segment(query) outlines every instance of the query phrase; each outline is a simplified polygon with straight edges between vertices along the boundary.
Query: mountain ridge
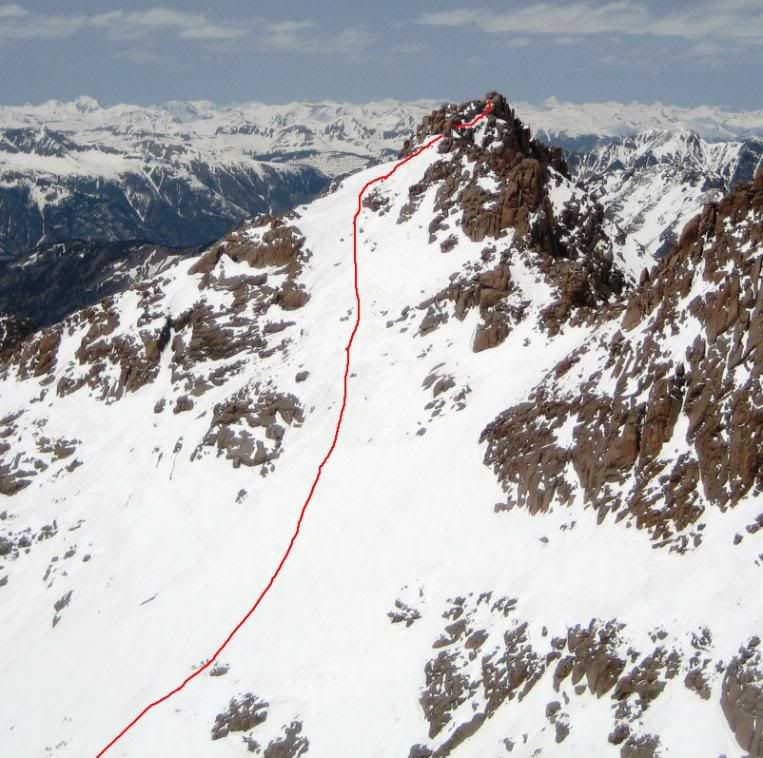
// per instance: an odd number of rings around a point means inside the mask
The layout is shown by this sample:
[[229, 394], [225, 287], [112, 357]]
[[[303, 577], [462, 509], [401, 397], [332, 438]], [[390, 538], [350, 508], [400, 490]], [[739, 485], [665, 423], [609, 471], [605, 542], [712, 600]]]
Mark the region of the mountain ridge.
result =
[[[514, 107], [525, 116], [525, 120], [532, 129], [553, 139], [554, 135], [565, 135], [571, 138], [594, 135], [602, 137], [625, 136], [650, 129], [688, 129], [711, 141], [725, 141], [763, 135], [763, 111], [736, 111], [719, 106], [702, 105], [693, 107], [666, 105], [658, 101], [653, 103], [605, 101], [601, 102], [575, 103], [550, 97], [540, 103], [513, 100]], [[375, 111], [378, 106], [433, 108], [445, 100], [427, 99], [401, 101], [391, 98], [363, 103], [352, 103], [333, 100], [311, 101], [297, 101], [280, 104], [247, 101], [222, 105], [207, 100], [193, 101], [171, 101], [162, 105], [145, 106], [125, 104], [103, 105], [93, 98], [84, 96], [71, 101], [52, 100], [38, 105], [0, 106], [0, 121], [24, 123], [26, 117], [51, 121], [71, 115], [113, 110], [120, 112], [170, 114], [180, 123], [190, 119], [208, 119], [219, 114], [252, 111], [259, 111], [276, 116], [281, 113], [290, 114], [322, 108], [329, 112], [345, 108], [349, 112], [358, 111], [365, 107]]]
[[[159, 710], [123, 743], [127, 754], [409, 756], [529, 754], [639, 756], [761, 754], [763, 686], [757, 597], [761, 459], [738, 441], [759, 434], [760, 276], [763, 175], [710, 206], [682, 232], [677, 245], [630, 287], [617, 254], [616, 231], [595, 199], [571, 180], [560, 153], [532, 140], [512, 107], [493, 92], [494, 117], [463, 133], [452, 124], [483, 109], [483, 98], [428, 113], [408, 150], [433, 133], [444, 138], [365, 198], [358, 227], [364, 319], [354, 353], [351, 402], [334, 466], [327, 467], [300, 545], [255, 624], [173, 709]], [[22, 341], [0, 364], [0, 484], [14, 491], [0, 520], [0, 592], [8, 593], [0, 627], [14, 643], [0, 648], [7, 684], [22, 694], [1, 713], [10, 749], [22, 754], [92, 755], [110, 728], [149, 701], [154, 685], [193, 671], [251, 599], [251, 586], [270, 574], [294, 525], [298, 499], [333, 428], [347, 342], [355, 309], [349, 233], [359, 187], [385, 169], [374, 167], [340, 180], [334, 191], [285, 215], [245, 224], [207, 249]]]
[[[223, 235], [243, 219], [261, 213], [280, 213], [319, 194], [333, 181], [361, 167], [394, 157], [400, 143], [434, 104], [433, 100], [402, 103], [388, 100], [358, 105], [328, 101], [277, 106], [255, 103], [219, 107], [205, 100], [146, 107], [123, 104], [106, 107], [85, 96], [69, 103], [50, 101], [38, 106], [0, 107], [0, 224], [6, 231], [0, 241], [0, 256], [26, 255], [33, 247], [77, 238], [90, 239], [141, 240], [174, 247], [202, 244]], [[763, 115], [753, 112], [736, 114], [710, 108], [687, 109], [612, 103], [577, 105], [550, 100], [544, 105], [514, 104], [537, 137], [568, 149], [574, 167], [613, 141], [647, 128], [692, 128], [701, 136], [736, 140], [738, 155], [745, 155], [745, 170], [737, 180], [749, 180], [762, 151], [753, 134], [763, 134]], [[739, 162], [729, 147], [729, 163]], [[586, 156], [573, 154], [584, 148]]]

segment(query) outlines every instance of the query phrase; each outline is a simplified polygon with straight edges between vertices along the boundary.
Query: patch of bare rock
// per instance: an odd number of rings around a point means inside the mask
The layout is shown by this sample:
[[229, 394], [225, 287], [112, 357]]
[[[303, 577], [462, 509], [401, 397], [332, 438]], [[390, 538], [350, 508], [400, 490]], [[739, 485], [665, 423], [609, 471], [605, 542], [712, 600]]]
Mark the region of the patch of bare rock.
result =
[[302, 723], [296, 719], [282, 726], [280, 736], [270, 740], [265, 746], [259, 742], [257, 728], [268, 719], [270, 704], [251, 693], [247, 693], [230, 699], [227, 710], [216, 715], [211, 732], [212, 740], [218, 740], [239, 733], [249, 752], [268, 758], [298, 758], [308, 753], [310, 741], [302, 733]]
[[[622, 757], [654, 758], [661, 755], [659, 736], [644, 731], [642, 725], [647, 710], [673, 707], [670, 698], [661, 699], [666, 691], [684, 689], [703, 699], [715, 699], [741, 747], [753, 756], [761, 756], [761, 665], [758, 638], [751, 639], [728, 665], [713, 654], [711, 630], [701, 627], [689, 640], [673, 637], [661, 627], [652, 631], [652, 645], [634, 645], [625, 622], [595, 619], [555, 630], [521, 617], [521, 600], [488, 592], [460, 595], [449, 600], [441, 614], [441, 632], [432, 640], [431, 653], [422, 673], [419, 703], [428, 725], [428, 740], [412, 746], [408, 758], [443, 758], [470, 739], [497, 713], [503, 714], [501, 723], [509, 723], [513, 704], [521, 703], [542, 682], [556, 694], [541, 706], [544, 714], [533, 736], [534, 744], [546, 744], [550, 754], [576, 730], [576, 717], [586, 718], [585, 699], [607, 700], [612, 726], [600, 734], [603, 752], [607, 743], [618, 746]], [[410, 601], [398, 600], [389, 616], [393, 624], [422, 617]], [[528, 740], [528, 732], [507, 734], [504, 742], [509, 751]]]
[[[608, 516], [649, 531], [655, 543], [683, 553], [701, 544], [704, 512], [711, 507], [724, 511], [763, 486], [763, 392], [760, 379], [763, 368], [763, 293], [760, 286], [761, 258], [756, 252], [763, 244], [763, 171], [754, 184], [742, 186], [705, 210], [687, 226], [676, 248], [648, 273], [620, 307], [602, 311], [592, 339], [584, 347], [569, 355], [533, 390], [525, 402], [504, 411], [484, 428], [485, 463], [494, 470], [506, 490], [509, 506], [526, 507], [534, 513], [570, 504], [579, 491], [596, 510], [600, 521]], [[692, 334], [685, 349], [674, 347], [687, 339]]]

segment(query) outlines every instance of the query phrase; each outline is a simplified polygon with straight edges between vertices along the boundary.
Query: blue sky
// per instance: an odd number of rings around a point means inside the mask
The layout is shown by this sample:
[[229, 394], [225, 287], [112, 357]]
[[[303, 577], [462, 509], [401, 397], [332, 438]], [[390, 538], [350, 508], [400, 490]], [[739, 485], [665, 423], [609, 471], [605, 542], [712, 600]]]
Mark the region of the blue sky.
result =
[[539, 102], [550, 96], [572, 101], [635, 100], [683, 105], [713, 104], [742, 109], [763, 108], [763, 0], [672, 1], [594, 0], [479, 3], [388, 0], [370, 3], [359, 0], [280, 0], [222, 0], [159, 5], [85, 0], [4, 3], [0, 0], [0, 103], [11, 104], [91, 95], [108, 104], [125, 101], [145, 104], [177, 99], [208, 99], [221, 103], [246, 100], [274, 102], [327, 98], [349, 100], [437, 98], [466, 99], [496, 88], [511, 98]]

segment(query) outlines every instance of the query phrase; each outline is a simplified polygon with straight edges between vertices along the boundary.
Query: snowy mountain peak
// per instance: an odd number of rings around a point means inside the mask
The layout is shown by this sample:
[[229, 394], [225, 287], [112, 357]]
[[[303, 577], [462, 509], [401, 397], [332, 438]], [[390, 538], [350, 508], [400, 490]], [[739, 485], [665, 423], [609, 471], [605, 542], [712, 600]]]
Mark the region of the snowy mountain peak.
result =
[[103, 109], [104, 107], [102, 103], [93, 97], [83, 95], [76, 98], [73, 102], [73, 104], [80, 113], [91, 113]]
[[580, 178], [585, 181], [589, 179], [592, 166], [599, 166], [598, 170], [606, 170], [606, 166], [617, 160], [626, 168], [640, 168], [658, 164], [682, 166], [686, 169], [693, 168], [706, 174], [716, 175], [725, 169], [733, 172], [734, 168], [732, 160], [742, 147], [742, 142], [709, 143], [702, 139], [698, 133], [689, 129], [666, 130], [655, 129], [638, 133], [632, 136], [617, 138], [610, 143], [594, 150], [586, 158], [578, 172]]
[[[123, 105], [101, 107], [90, 97], [67, 103], [52, 101], [38, 106], [0, 107], [0, 229], [0, 257], [24, 255], [36, 246], [77, 238], [93, 240], [142, 240], [175, 246], [209, 243], [249, 216], [264, 212], [282, 212], [322, 191], [332, 179], [394, 154], [427, 109], [423, 104], [383, 104], [297, 103], [282, 107], [254, 104], [221, 109], [206, 101], [172, 102], [158, 108]], [[50, 135], [51, 145], [40, 148], [40, 133]], [[65, 148], [51, 146], [65, 139]]]
[[707, 203], [719, 200], [725, 192], [750, 181], [763, 165], [763, 140], [751, 139], [741, 142], [708, 142], [695, 131], [680, 129], [676, 130], [650, 130], [631, 136], [617, 138], [582, 155], [572, 155], [571, 160], [575, 179], [583, 183], [605, 208], [607, 217], [622, 233], [621, 255], [635, 274], [640, 267], [649, 267], [672, 248], [685, 224]]
[[534, 130], [555, 141], [561, 140], [570, 144], [588, 137], [600, 139], [632, 135], [643, 131], [684, 129], [697, 132], [707, 141], [722, 141], [763, 136], [763, 111], [734, 111], [712, 106], [684, 107], [667, 105], [660, 102], [648, 103], [635, 102], [627, 103], [610, 102], [590, 103], [574, 103], [549, 97], [542, 105], [524, 104], [518, 105]]
[[[604, 223], [603, 209], [570, 180], [562, 152], [534, 139], [502, 95], [490, 92], [492, 112], [476, 130], [459, 130], [453, 125], [482, 111], [485, 101], [443, 106], [425, 118], [416, 133], [416, 140], [405, 142], [402, 156], [433, 134], [445, 134], [437, 146], [438, 153], [449, 156], [428, 169], [423, 182], [411, 189], [412, 203], [431, 183], [438, 187], [434, 207], [437, 213], [430, 227], [431, 240], [442, 237], [441, 246], [445, 251], [452, 242], [447, 236], [449, 215], [460, 212], [459, 226], [472, 241], [512, 239], [539, 256], [536, 264], [556, 294], [545, 313], [552, 330], [578, 306], [589, 306], [604, 301], [621, 290], [627, 266], [623, 260], [614, 264], [615, 252], [610, 234]], [[497, 322], [493, 331], [500, 333], [502, 329]]]
[[[508, 103], [495, 95], [493, 113], [468, 130], [452, 123], [481, 111], [484, 99], [427, 113], [403, 153], [411, 159], [370, 166], [336, 182], [336, 189], [282, 217], [263, 215], [188, 258], [162, 259], [131, 286], [13, 343], [0, 354], [0, 616], [3, 685], [14, 694], [0, 713], [4, 750], [10, 755], [93, 756], [150, 703], [160, 703], [115, 745], [112, 755], [398, 757], [526, 755], [623, 756], [760, 754], [763, 693], [759, 601], [762, 462], [761, 445], [763, 175], [706, 207], [637, 286], [627, 287], [621, 250], [602, 208], [567, 177], [561, 153], [532, 140]], [[212, 666], [211, 657], [265, 586], [272, 589]], [[295, 547], [275, 582], [268, 584], [292, 539]], [[300, 507], [322, 471], [304, 520]], [[442, 138], [413, 155], [432, 133]]]
[[212, 118], [216, 109], [214, 103], [206, 100], [192, 101], [182, 101], [174, 100], [164, 104], [162, 108], [172, 115], [179, 123], [186, 123], [201, 119]]

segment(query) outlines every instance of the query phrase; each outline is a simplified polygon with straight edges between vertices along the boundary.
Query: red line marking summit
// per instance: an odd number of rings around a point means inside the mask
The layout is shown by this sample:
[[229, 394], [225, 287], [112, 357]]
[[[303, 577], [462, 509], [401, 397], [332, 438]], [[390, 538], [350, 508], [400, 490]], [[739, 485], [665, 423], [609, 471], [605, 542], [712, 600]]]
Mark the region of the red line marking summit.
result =
[[[290, 555], [299, 535], [304, 517], [311, 502], [324, 469], [336, 448], [348, 401], [348, 385], [351, 361], [351, 350], [361, 322], [361, 301], [359, 283], [357, 223], [362, 209], [363, 196], [370, 187], [388, 179], [401, 167], [431, 147], [443, 138], [443, 133], [432, 138], [395, 164], [389, 172], [374, 178], [365, 183], [358, 194], [356, 207], [353, 219], [353, 246], [354, 292], [356, 311], [355, 319], [349, 339], [344, 348], [345, 356], [341, 403], [333, 437], [330, 446], [319, 464], [317, 470], [302, 506], [291, 538], [280, 560], [268, 581], [252, 605], [238, 622], [213, 654], [204, 664], [189, 675], [177, 686], [162, 696], [148, 704], [97, 753], [96, 758], [101, 758], [129, 731], [149, 712], [178, 693], [214, 663], [239, 631], [254, 613], [274, 584]], [[492, 111], [492, 104], [489, 100], [484, 110], [468, 122], [454, 124], [452, 128], [472, 128]]]

